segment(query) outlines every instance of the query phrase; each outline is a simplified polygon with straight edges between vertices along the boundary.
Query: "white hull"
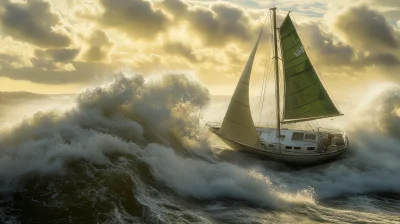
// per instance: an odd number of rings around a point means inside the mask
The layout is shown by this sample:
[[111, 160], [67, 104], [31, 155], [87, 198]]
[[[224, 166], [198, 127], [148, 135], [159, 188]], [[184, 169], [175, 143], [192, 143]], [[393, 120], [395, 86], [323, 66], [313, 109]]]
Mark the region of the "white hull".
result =
[[249, 153], [265, 157], [271, 159], [294, 164], [314, 164], [323, 162], [331, 160], [337, 157], [346, 151], [348, 143], [346, 139], [346, 144], [340, 147], [330, 148], [325, 151], [317, 151], [310, 153], [298, 153], [291, 151], [285, 150], [283, 145], [274, 149], [269, 149], [262, 147], [254, 147], [245, 145], [226, 138], [222, 136], [215, 130], [210, 130], [217, 135], [229, 146], [233, 149], [242, 152]]

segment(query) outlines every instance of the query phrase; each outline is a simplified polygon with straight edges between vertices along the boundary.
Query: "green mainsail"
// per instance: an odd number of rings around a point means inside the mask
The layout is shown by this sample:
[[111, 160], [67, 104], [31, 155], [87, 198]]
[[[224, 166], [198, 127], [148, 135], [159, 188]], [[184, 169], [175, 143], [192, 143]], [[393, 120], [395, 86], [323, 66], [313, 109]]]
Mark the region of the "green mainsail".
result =
[[279, 30], [280, 34], [282, 56], [283, 60], [285, 93], [284, 94], [284, 100], [283, 119], [282, 123], [298, 122], [336, 116], [340, 116], [341, 114], [326, 91], [309, 59], [297, 32], [289, 15], [285, 19]]

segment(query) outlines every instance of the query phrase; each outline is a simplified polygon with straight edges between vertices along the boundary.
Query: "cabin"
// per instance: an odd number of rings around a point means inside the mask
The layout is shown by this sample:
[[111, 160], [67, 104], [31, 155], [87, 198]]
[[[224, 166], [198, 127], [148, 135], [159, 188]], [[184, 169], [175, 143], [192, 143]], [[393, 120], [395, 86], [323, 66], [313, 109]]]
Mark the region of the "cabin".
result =
[[318, 132], [303, 130], [294, 130], [282, 129], [281, 134], [280, 143], [276, 137], [276, 129], [266, 128], [259, 128], [258, 131], [261, 141], [263, 147], [268, 150], [281, 150], [289, 152], [298, 153], [315, 153], [320, 150], [324, 151], [329, 150], [329, 147], [334, 146], [334, 147], [341, 146], [345, 146], [345, 141], [342, 135], [338, 134], [334, 134], [326, 132]]
[[269, 149], [274, 150], [278, 149], [287, 151], [307, 153], [308, 152], [314, 152], [318, 149], [319, 137], [315, 132], [299, 130], [300, 131], [294, 130], [282, 129], [281, 134], [280, 143], [276, 137], [276, 129], [264, 129], [259, 132], [260, 138], [263, 145], [265, 149]]

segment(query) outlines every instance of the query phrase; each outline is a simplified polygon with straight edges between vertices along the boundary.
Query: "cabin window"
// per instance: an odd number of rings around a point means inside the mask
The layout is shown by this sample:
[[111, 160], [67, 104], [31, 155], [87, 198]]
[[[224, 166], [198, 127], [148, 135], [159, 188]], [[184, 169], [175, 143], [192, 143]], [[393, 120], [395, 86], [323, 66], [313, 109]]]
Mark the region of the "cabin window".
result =
[[307, 150], [315, 150], [315, 147], [307, 147]]
[[294, 132], [292, 136], [292, 140], [303, 140], [304, 138], [304, 133], [302, 132]]
[[316, 135], [314, 134], [305, 134], [305, 135], [304, 139], [309, 140], [316, 140]]
[[275, 147], [271, 144], [269, 144], [268, 147]]
[[294, 147], [294, 149], [299, 150], [302, 148], [300, 147]]
[[286, 149], [292, 149], [292, 146], [286, 146]]

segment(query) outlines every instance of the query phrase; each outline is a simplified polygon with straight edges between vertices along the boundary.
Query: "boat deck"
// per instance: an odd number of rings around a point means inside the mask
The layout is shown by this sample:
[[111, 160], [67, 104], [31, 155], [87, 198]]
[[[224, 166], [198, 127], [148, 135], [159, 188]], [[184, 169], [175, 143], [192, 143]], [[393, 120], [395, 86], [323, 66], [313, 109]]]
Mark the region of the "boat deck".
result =
[[[291, 129], [285, 128], [281, 129], [281, 137], [277, 139], [277, 132], [276, 128], [268, 127], [257, 127], [261, 142], [261, 146], [257, 147], [251, 146], [255, 149], [267, 152], [289, 155], [318, 155], [340, 151], [347, 148], [348, 142], [344, 132], [338, 130], [317, 128], [319, 129], [317, 131], [310, 129], [297, 127], [296, 129]], [[221, 137], [218, 133], [221, 126], [217, 123], [208, 124], [212, 132], [213, 132]]]

